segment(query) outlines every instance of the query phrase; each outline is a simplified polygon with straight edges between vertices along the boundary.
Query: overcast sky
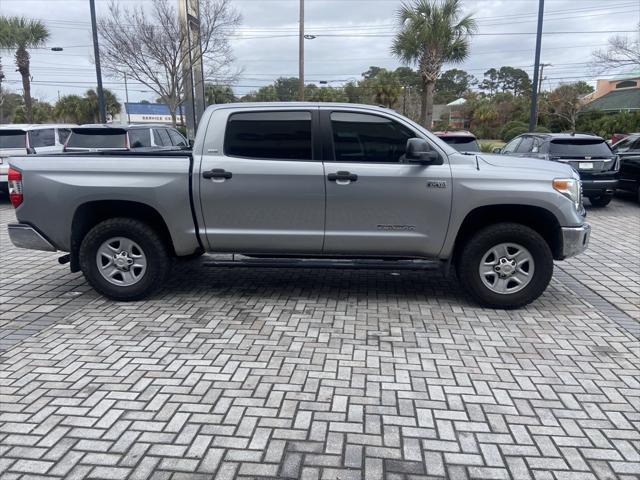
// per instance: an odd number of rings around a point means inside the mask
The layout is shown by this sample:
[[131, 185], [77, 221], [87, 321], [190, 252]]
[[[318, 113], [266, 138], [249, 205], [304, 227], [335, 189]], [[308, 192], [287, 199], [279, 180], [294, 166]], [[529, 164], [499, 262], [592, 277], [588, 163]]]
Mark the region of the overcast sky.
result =
[[[372, 65], [394, 68], [400, 65], [388, 52], [395, 28], [395, 13], [401, 4], [401, 0], [306, 0], [306, 33], [316, 35], [316, 39], [306, 41], [306, 78], [310, 83], [325, 80], [335, 86], [358, 77]], [[561, 82], [581, 80], [591, 81], [595, 78], [588, 64], [592, 50], [606, 46], [607, 39], [616, 32], [636, 31], [640, 22], [640, 0], [546, 0], [542, 62], [552, 64], [544, 69], [543, 89], [549, 89]], [[48, 47], [63, 46], [64, 52], [53, 52], [47, 49], [34, 50], [32, 54], [33, 96], [53, 103], [59, 94], [79, 93], [94, 86], [95, 72], [91, 59], [91, 38], [88, 0], [0, 0], [0, 10], [3, 15], [21, 15], [43, 20], [52, 33]], [[234, 7], [242, 14], [243, 22], [233, 45], [237, 68], [243, 72], [234, 88], [237, 94], [242, 95], [281, 76], [297, 76], [297, 33], [299, 0], [232, 0]], [[508, 65], [523, 68], [532, 75], [538, 0], [464, 0], [465, 10], [474, 14], [479, 24], [479, 33], [471, 39], [471, 55], [462, 65], [449, 65], [444, 68], [461, 68], [481, 79], [486, 69]], [[1, 57], [7, 80], [4, 86], [20, 92], [19, 76], [13, 66], [13, 56], [5, 52]], [[156, 96], [146, 86], [129, 84], [130, 101], [154, 100]], [[105, 78], [105, 87], [112, 89], [123, 102], [125, 93], [122, 80]], [[96, 0], [98, 15], [107, 10], [108, 0]], [[119, 0], [123, 3], [148, 5], [151, 0]]]

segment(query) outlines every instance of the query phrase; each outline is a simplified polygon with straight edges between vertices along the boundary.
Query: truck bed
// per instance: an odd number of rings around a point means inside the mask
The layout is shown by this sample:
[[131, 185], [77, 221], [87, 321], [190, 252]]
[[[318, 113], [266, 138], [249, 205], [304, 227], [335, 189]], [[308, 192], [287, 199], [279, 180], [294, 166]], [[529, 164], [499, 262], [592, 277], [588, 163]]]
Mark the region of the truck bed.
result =
[[15, 211], [19, 222], [27, 221], [47, 233], [47, 239], [60, 251], [71, 251], [71, 236], [78, 213], [85, 209], [104, 206], [116, 214], [120, 211], [124, 217], [128, 209], [140, 204], [147, 205], [157, 212], [166, 225], [177, 255], [188, 255], [201, 248], [195, 218], [191, 179], [194, 164], [189, 151], [67, 153], [9, 158], [11, 166], [23, 172], [24, 203]]

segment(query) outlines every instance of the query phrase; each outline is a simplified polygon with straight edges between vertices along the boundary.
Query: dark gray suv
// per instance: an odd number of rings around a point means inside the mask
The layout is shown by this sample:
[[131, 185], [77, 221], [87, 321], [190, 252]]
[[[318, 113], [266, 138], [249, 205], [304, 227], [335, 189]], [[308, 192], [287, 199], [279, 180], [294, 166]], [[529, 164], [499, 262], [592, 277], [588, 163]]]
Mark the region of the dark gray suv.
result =
[[530, 158], [540, 158], [569, 164], [580, 174], [584, 196], [588, 197], [593, 206], [603, 207], [610, 203], [617, 185], [620, 166], [618, 158], [603, 138], [591, 134], [569, 133], [528, 133], [516, 137], [500, 149], [499, 153], [514, 156]]

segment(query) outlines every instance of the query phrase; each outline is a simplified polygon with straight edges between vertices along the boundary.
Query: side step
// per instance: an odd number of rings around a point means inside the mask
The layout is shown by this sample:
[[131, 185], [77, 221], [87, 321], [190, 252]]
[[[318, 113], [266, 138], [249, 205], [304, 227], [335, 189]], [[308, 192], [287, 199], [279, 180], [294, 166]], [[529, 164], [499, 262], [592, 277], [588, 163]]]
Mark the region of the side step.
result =
[[343, 260], [329, 259], [325, 260], [321, 259], [272, 258], [268, 259], [261, 259], [242, 257], [239, 259], [203, 261], [203, 265], [207, 267], [218, 268], [287, 268], [310, 269], [359, 269], [382, 270], [437, 270], [442, 268], [440, 261], [418, 260], [402, 260], [394, 261], [374, 259], [373, 260], [361, 259], [347, 259]]

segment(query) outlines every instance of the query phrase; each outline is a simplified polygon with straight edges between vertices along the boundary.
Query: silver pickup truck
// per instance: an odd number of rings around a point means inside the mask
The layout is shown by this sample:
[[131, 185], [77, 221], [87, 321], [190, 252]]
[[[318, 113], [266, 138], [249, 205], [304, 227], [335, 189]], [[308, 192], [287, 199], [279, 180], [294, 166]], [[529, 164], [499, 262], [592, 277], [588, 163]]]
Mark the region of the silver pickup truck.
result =
[[453, 265], [464, 289], [480, 304], [496, 308], [518, 308], [541, 296], [553, 275], [553, 262], [581, 253], [587, 246], [591, 227], [585, 223], [579, 176], [571, 167], [551, 161], [480, 154], [461, 154], [418, 125], [388, 109], [351, 104], [286, 103], [213, 105], [205, 112], [191, 152], [65, 154], [10, 159], [9, 192], [19, 223], [8, 226], [13, 245], [32, 249], [68, 252], [60, 261], [69, 261], [72, 272], [81, 270], [94, 289], [115, 300], [141, 299], [163, 284], [175, 258], [198, 255], [205, 252], [242, 254], [253, 257], [318, 259], [325, 262], [348, 259], [378, 259], [400, 261], [439, 260], [448, 272]]

